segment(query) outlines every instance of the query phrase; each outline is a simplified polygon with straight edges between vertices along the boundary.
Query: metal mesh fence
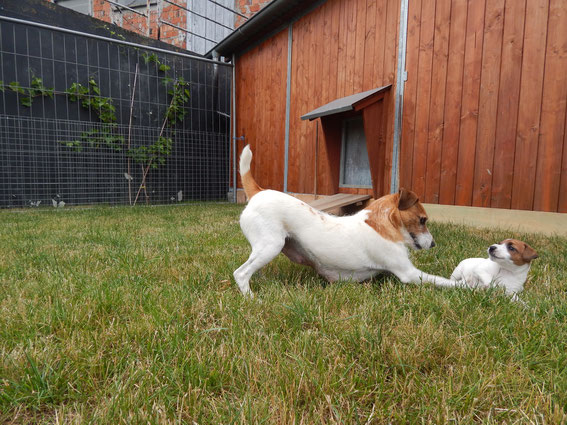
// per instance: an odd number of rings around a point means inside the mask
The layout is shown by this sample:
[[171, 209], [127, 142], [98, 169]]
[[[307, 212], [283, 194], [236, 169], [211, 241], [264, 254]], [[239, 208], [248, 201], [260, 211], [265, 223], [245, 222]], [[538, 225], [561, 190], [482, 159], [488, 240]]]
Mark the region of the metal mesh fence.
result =
[[29, 25], [0, 20], [0, 203], [0, 207], [53, 206], [100, 203], [119, 204], [180, 202], [190, 200], [226, 200], [229, 189], [230, 88], [231, 68], [187, 57], [149, 50], [142, 46], [133, 47]]

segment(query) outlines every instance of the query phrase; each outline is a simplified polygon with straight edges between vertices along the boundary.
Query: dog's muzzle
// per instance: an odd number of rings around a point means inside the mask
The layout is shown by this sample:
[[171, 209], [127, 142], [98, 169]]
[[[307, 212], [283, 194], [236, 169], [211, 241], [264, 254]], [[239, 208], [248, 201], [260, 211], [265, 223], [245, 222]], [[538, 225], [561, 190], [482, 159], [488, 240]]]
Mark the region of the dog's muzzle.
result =
[[435, 242], [432, 237], [430, 242], [427, 237], [424, 241], [420, 242], [418, 237], [415, 233], [411, 232], [410, 231], [410, 236], [412, 239], [415, 249], [419, 250], [432, 248], [436, 246]]

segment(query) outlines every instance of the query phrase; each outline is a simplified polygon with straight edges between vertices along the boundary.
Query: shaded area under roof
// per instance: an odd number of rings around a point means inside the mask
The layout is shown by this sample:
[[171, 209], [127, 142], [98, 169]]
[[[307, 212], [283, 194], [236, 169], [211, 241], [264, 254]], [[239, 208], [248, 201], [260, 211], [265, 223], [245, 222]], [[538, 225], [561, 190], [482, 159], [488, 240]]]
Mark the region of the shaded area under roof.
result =
[[302, 120], [312, 120], [321, 117], [354, 110], [357, 103], [359, 103], [369, 98], [390, 88], [392, 86], [390, 85], [385, 86], [373, 89], [334, 100], [322, 106], [317, 108], [301, 117]]
[[246, 49], [260, 41], [266, 36], [276, 30], [282, 29], [291, 22], [318, 5], [322, 4], [327, 0], [272, 0], [259, 11], [233, 32], [217, 44], [214, 48], [207, 52], [205, 56], [209, 58], [213, 57], [213, 52], [217, 52], [220, 56], [229, 57]]

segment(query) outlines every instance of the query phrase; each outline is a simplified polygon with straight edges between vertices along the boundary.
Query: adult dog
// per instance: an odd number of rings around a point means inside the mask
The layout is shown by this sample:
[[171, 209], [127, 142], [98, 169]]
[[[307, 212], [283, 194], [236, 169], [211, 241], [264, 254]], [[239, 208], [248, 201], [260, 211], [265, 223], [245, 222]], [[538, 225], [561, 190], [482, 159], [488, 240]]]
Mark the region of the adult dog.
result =
[[342, 279], [362, 281], [384, 271], [392, 273], [405, 283], [416, 283], [429, 282], [441, 286], [455, 286], [455, 282], [420, 271], [410, 262], [407, 246], [416, 249], [428, 249], [436, 245], [426, 225], [427, 215], [415, 192], [402, 189], [398, 193], [387, 195], [371, 203], [364, 209], [352, 216], [339, 217], [326, 214], [289, 195], [278, 191], [261, 189], [249, 171], [253, 153], [247, 145], [241, 153], [239, 168], [245, 192], [249, 201], [240, 218], [240, 225], [253, 250], [247, 261], [233, 273], [242, 294], [253, 296], [248, 282], [253, 274], [282, 252], [293, 262], [313, 267], [318, 273], [331, 282]]

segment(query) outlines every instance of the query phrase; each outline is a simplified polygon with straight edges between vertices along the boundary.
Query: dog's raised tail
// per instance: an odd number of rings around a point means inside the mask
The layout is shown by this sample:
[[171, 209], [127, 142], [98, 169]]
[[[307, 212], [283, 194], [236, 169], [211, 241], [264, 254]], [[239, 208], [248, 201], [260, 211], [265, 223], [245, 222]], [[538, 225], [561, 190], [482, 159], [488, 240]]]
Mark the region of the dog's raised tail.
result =
[[255, 194], [263, 190], [257, 183], [253, 177], [250, 171], [250, 166], [252, 159], [253, 155], [249, 145], [246, 145], [241, 153], [239, 165], [239, 170], [241, 177], [245, 193], [249, 201]]

